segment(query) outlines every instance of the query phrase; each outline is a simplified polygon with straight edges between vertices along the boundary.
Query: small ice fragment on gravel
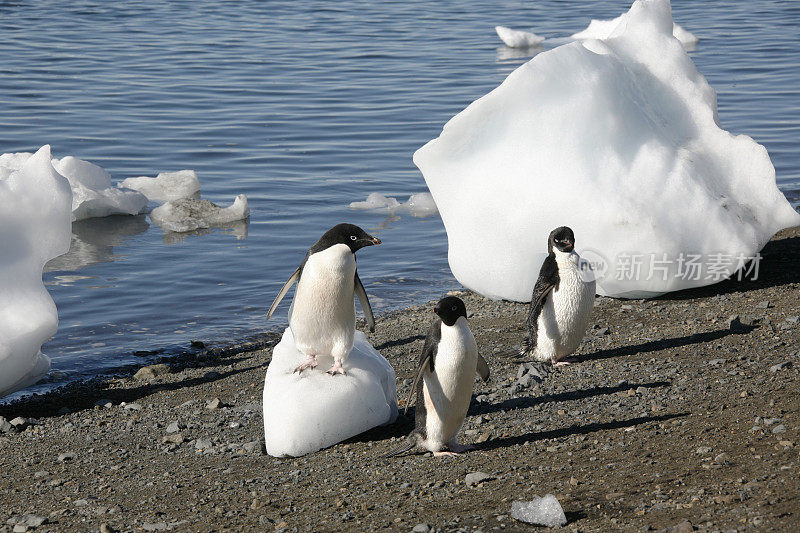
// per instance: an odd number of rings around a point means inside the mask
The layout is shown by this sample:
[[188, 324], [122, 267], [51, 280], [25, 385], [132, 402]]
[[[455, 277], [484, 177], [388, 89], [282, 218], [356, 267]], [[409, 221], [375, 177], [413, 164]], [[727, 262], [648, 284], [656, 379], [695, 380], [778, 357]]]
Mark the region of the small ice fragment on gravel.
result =
[[514, 519], [528, 523], [553, 527], [567, 525], [567, 520], [561, 505], [553, 494], [548, 494], [542, 498], [538, 497], [531, 501], [513, 501], [511, 509], [511, 515]]

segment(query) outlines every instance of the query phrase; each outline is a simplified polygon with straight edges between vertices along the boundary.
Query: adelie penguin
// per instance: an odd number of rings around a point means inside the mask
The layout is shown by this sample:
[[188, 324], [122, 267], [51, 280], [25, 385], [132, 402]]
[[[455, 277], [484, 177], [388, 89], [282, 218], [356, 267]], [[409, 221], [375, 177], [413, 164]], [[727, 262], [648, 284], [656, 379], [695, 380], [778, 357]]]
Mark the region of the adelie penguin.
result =
[[595, 280], [587, 263], [582, 263], [578, 254], [574, 251], [575, 239], [573, 231], [568, 227], [563, 226], [553, 230], [548, 237], [548, 255], [542, 265], [533, 290], [527, 321], [529, 331], [520, 354], [538, 361], [550, 362], [556, 366], [567, 364], [563, 359], [573, 353], [579, 345], [587, 329], [594, 305], [595, 289]]
[[473, 390], [474, 376], [476, 371], [485, 382], [489, 377], [489, 369], [485, 360], [479, 355], [476, 342], [467, 322], [466, 308], [462, 300], [451, 295], [440, 300], [433, 310], [438, 316], [430, 326], [419, 361], [418, 371], [406, 404], [406, 412], [413, 396], [416, 391], [415, 428], [400, 447], [383, 456], [392, 457], [410, 450], [418, 445], [432, 452], [434, 456], [454, 455], [472, 448], [458, 444], [457, 436], [466, 416]]
[[366, 292], [357, 272], [355, 254], [361, 248], [382, 243], [379, 239], [368, 234], [358, 226], [342, 223], [328, 230], [309, 250], [304, 260], [285, 283], [268, 311], [267, 320], [271, 317], [280, 302], [295, 281], [298, 285], [290, 311], [289, 324], [297, 349], [308, 357], [294, 371], [298, 372], [317, 366], [316, 356], [331, 355], [335, 362], [327, 372], [331, 374], [346, 374], [342, 364], [354, 345], [355, 313], [354, 294], [358, 297], [371, 332], [375, 327], [375, 321]]

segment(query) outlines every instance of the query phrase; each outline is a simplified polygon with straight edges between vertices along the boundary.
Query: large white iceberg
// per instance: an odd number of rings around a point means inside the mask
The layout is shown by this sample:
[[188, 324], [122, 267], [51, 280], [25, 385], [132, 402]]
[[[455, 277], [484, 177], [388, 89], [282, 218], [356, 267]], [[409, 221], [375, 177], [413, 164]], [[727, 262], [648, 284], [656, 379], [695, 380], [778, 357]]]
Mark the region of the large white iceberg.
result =
[[544, 257], [548, 232], [565, 224], [575, 230], [577, 250], [596, 264], [599, 294], [626, 297], [645, 297], [720, 281], [757, 253], [775, 232], [800, 223], [800, 218], [776, 187], [775, 171], [765, 148], [746, 135], [734, 135], [720, 128], [715, 93], [674, 36], [668, 0], [638, 0], [606, 40], [576, 41], [540, 54], [511, 73], [503, 83], [447, 122], [440, 136], [419, 149], [413, 156], [436, 202], [448, 234], [450, 270], [463, 285], [489, 297], [528, 301]]
[[[611, 20], [602, 20], [592, 19], [588, 27], [585, 29], [572, 35], [572, 39], [606, 39], [612, 35], [620, 23], [626, 23], [625, 15], [621, 15]], [[673, 21], [672, 30], [673, 36], [679, 40], [684, 47], [691, 50], [698, 43], [698, 38], [693, 34]]]
[[18, 169], [10, 170], [0, 164], [0, 276], [0, 381], [0, 397], [35, 383], [49, 370], [50, 361], [40, 350], [42, 344], [57, 331], [58, 317], [54, 302], [42, 283], [42, 268], [48, 260], [67, 252], [70, 242], [71, 208], [71, 193], [69, 181], [58, 174], [51, 163], [50, 146], [45, 146], [20, 164]]
[[[144, 195], [136, 191], [112, 186], [110, 174], [102, 168], [89, 162], [71, 156], [67, 156], [61, 159], [53, 158], [51, 163], [57, 172], [68, 179], [72, 190], [72, 220], [76, 220], [120, 214], [133, 215], [141, 213], [149, 201]], [[21, 168], [33, 154], [26, 152], [20, 153], [7, 153], [0, 156], [0, 176]]]
[[189, 198], [168, 202], [154, 209], [150, 214], [151, 221], [160, 226], [166, 231], [177, 232], [183, 232], [223, 225], [245, 219], [249, 216], [249, 209], [246, 195], [240, 194], [235, 199], [232, 205], [224, 208], [218, 206], [207, 200], [200, 200]]
[[344, 364], [347, 374], [334, 376], [324, 372], [334, 362], [330, 356], [318, 356], [319, 367], [298, 374], [293, 371], [306, 357], [296, 349], [291, 329], [287, 327], [280, 342], [275, 348], [266, 374], [263, 395], [263, 408], [266, 451], [273, 456], [301, 456], [333, 445], [375, 427], [393, 422], [397, 418], [396, 375], [390, 364], [372, 346], [362, 332], [356, 330], [354, 345]]
[[134, 177], [123, 180], [118, 186], [138, 191], [143, 194], [151, 201], [161, 203], [194, 197], [200, 192], [201, 186], [195, 170], [182, 170], [180, 171], [159, 173], [155, 178], [149, 177]]

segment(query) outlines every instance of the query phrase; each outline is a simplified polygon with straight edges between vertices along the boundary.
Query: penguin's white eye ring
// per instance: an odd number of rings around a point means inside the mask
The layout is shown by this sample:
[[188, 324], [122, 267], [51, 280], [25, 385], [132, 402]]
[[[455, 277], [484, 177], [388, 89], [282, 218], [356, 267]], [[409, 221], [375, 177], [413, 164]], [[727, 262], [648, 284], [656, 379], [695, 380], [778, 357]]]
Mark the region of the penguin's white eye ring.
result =
[[357, 240], [357, 237], [355, 235], [351, 235], [350, 237], [353, 241]]
[[457, 308], [456, 306], [452, 306], [451, 310], [452, 309], [454, 311], [458, 310], [457, 309]]

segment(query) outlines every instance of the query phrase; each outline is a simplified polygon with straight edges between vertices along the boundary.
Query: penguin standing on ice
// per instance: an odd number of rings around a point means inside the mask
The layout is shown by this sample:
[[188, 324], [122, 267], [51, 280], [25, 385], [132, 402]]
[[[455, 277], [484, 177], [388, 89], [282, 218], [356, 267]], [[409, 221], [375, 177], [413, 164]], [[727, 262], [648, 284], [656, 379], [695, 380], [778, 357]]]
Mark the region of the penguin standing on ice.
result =
[[594, 305], [595, 283], [593, 275], [587, 275], [588, 264], [582, 263], [579, 256], [574, 250], [575, 239], [573, 231], [568, 227], [563, 226], [553, 230], [548, 237], [548, 255], [541, 267], [538, 279], [534, 287], [527, 322], [529, 333], [525, 339], [521, 355], [533, 358], [538, 361], [549, 361], [555, 366], [567, 364], [563, 359], [575, 351], [583, 338], [589, 322]]
[[370, 330], [374, 331], [375, 323], [368, 297], [356, 269], [355, 252], [366, 246], [381, 244], [379, 239], [368, 234], [358, 226], [344, 223], [335, 226], [326, 232], [309, 250], [304, 260], [285, 283], [268, 311], [267, 320], [271, 317], [278, 305], [296, 280], [298, 284], [290, 311], [289, 324], [297, 349], [308, 357], [294, 371], [317, 367], [316, 355], [331, 355], [334, 360], [333, 366], [327, 371], [330, 375], [346, 374], [342, 364], [354, 345], [355, 315], [354, 293], [358, 297]]
[[415, 428], [400, 447], [383, 456], [392, 457], [410, 450], [418, 445], [432, 452], [434, 456], [455, 455], [472, 448], [458, 444], [457, 435], [465, 419], [473, 391], [474, 375], [476, 371], [485, 382], [489, 377], [489, 369], [485, 360], [479, 355], [476, 342], [467, 322], [465, 305], [461, 299], [451, 296], [440, 300], [433, 310], [440, 317], [435, 319], [429, 329], [420, 358], [417, 375], [406, 403], [406, 412], [412, 396], [416, 390]]

